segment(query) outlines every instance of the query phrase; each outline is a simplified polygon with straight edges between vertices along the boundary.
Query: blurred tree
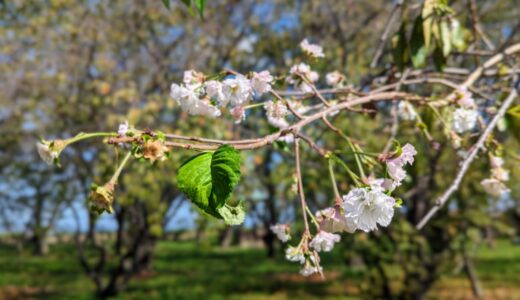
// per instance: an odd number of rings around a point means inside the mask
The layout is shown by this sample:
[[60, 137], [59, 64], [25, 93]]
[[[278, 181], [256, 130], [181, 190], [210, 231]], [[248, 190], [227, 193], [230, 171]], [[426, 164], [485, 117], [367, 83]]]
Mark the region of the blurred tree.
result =
[[[171, 81], [179, 81], [182, 71], [192, 68], [211, 74], [227, 67], [243, 72], [266, 69], [280, 75], [300, 59], [295, 47], [305, 36], [318, 41], [325, 47], [326, 58], [312, 66], [322, 72], [336, 70], [346, 73], [348, 82], [366, 90], [398, 81], [390, 50], [390, 37], [385, 42], [379, 64], [370, 69], [382, 33], [389, 25], [392, 36], [403, 22], [413, 20], [421, 5], [407, 1], [235, 1], [212, 1], [207, 4], [204, 20], [191, 16], [179, 1], [171, 1], [171, 10], [166, 10], [160, 1], [83, 1], [75, 0], [27, 1], [15, 0], [2, 4], [3, 21], [0, 25], [0, 106], [0, 175], [13, 185], [2, 185], [0, 191], [1, 207], [11, 207], [13, 202], [31, 215], [29, 225], [37, 253], [64, 204], [85, 199], [92, 182], [102, 183], [109, 178], [116, 156], [107, 154], [96, 146], [83, 143], [64, 153], [62, 170], [44, 174], [33, 145], [37, 136], [66, 137], [81, 131], [115, 130], [124, 119], [140, 128], [149, 128], [188, 135], [218, 138], [255, 137], [270, 130], [269, 125], [255, 120], [263, 111], [253, 111], [244, 125], [236, 126], [230, 121], [213, 122], [180, 112], [166, 93]], [[436, 150], [420, 129], [411, 122], [398, 130], [395, 136], [400, 140], [415, 143], [422, 155], [413, 172], [416, 181], [407, 183], [403, 209], [390, 228], [368, 235], [360, 234], [346, 239], [346, 255], [362, 257], [368, 279], [364, 291], [371, 297], [390, 299], [422, 299], [441, 274], [462, 262], [471, 279], [471, 250], [480, 243], [484, 231], [491, 227], [498, 232], [507, 232], [508, 227], [486, 213], [491, 200], [481, 196], [481, 188], [472, 184], [485, 176], [488, 167], [484, 164], [473, 166], [470, 179], [466, 180], [451, 206], [440, 213], [428, 228], [418, 232], [414, 227], [435, 198], [451, 181], [443, 174], [455, 174], [457, 165], [452, 161], [456, 154], [447, 146], [443, 134], [432, 138], [441, 145]], [[159, 166], [133, 165], [120, 183], [114, 217], [118, 225], [115, 241], [101, 241], [96, 235], [96, 218], [90, 216], [88, 234], [77, 236], [83, 268], [96, 284], [98, 294], [104, 297], [116, 294], [134, 274], [149, 271], [155, 242], [162, 234], [167, 212], [181, 200], [174, 185], [178, 165], [189, 153], [174, 152], [171, 162]], [[256, 177], [244, 183], [244, 196], [254, 208], [256, 218], [265, 230], [264, 239], [268, 255], [275, 253], [274, 237], [267, 227], [278, 221], [293, 221], [292, 157], [280, 147], [242, 154], [255, 163], [248, 171]], [[518, 7], [514, 1], [479, 1], [477, 10], [482, 28], [490, 36], [483, 38], [475, 29], [474, 0], [452, 2], [459, 20], [469, 29], [470, 51], [491, 51], [486, 39], [497, 42], [495, 48], [511, 43], [518, 28]], [[391, 136], [390, 105], [374, 106], [384, 114], [371, 119], [352, 112], [335, 117], [333, 123], [370, 152], [383, 151], [382, 141]], [[309, 183], [306, 193], [313, 210], [329, 206], [334, 198], [325, 163], [312, 153], [305, 153], [304, 180]], [[328, 149], [346, 152], [346, 142], [327, 132], [322, 124], [307, 128], [312, 135], [322, 134], [317, 142]], [[470, 70], [484, 60], [479, 56], [454, 52], [448, 59], [448, 64]], [[397, 23], [386, 24], [395, 4], [403, 3]], [[344, 194], [349, 189], [347, 173], [337, 172], [339, 187]], [[440, 88], [402, 87], [405, 91], [437, 94]], [[202, 218], [198, 235], [201, 240], [207, 222]], [[425, 120], [431, 119], [432, 112], [426, 109], [420, 113]], [[425, 72], [434, 72], [433, 61], [429, 60]], [[260, 190], [265, 196], [260, 200], [252, 199]], [[516, 149], [519, 144], [509, 139], [510, 148]], [[512, 198], [517, 197], [519, 190], [513, 189]], [[342, 155], [349, 164], [352, 156]], [[441, 124], [427, 124], [430, 129]], [[25, 195], [22, 190], [34, 191]]]

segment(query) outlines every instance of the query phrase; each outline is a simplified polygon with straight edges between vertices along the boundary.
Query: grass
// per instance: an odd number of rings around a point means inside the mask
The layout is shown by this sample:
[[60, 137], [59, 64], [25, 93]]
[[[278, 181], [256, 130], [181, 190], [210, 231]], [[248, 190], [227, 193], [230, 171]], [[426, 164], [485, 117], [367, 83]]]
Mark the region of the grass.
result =
[[[353, 299], [359, 298], [357, 287], [361, 281], [358, 271], [346, 268], [338, 252], [323, 256], [328, 281], [322, 281], [317, 278], [304, 278], [298, 275], [298, 266], [282, 259], [270, 260], [265, 258], [263, 249], [245, 249], [235, 248], [223, 249], [197, 245], [187, 242], [165, 242], [158, 243], [154, 260], [154, 272], [147, 277], [134, 278], [126, 291], [119, 295], [116, 299], [275, 299]], [[92, 293], [94, 286], [84, 273], [78, 264], [74, 246], [62, 244], [53, 246], [49, 255], [43, 258], [31, 256], [27, 253], [18, 254], [13, 248], [0, 247], [0, 299], [93, 299]], [[514, 245], [507, 241], [499, 241], [495, 248], [480, 248], [475, 263], [479, 276], [489, 299], [520, 299], [520, 246]], [[434, 299], [464, 299], [471, 298], [471, 290], [468, 282], [461, 274], [444, 278], [438, 283], [430, 297]]]

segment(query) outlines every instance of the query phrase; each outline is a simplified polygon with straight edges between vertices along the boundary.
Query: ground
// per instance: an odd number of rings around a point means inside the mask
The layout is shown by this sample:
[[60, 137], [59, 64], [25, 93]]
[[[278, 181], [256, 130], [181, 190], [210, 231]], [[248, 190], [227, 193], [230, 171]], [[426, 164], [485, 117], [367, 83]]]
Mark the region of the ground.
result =
[[[283, 260], [281, 256], [275, 260], [266, 259], [262, 249], [240, 249], [236, 248], [222, 249], [196, 245], [189, 242], [175, 242], [165, 241], [158, 244], [154, 264], [154, 272], [134, 279], [127, 290], [116, 299], [246, 299], [250, 300], [261, 299], [358, 299], [359, 273], [346, 267], [341, 261], [341, 255], [330, 254], [324, 262], [327, 278], [324, 282], [316, 278], [304, 278], [298, 275], [297, 265]], [[27, 253], [17, 254], [13, 248], [0, 247], [0, 300], [7, 299], [92, 299], [93, 285], [84, 274], [79, 265], [72, 245], [55, 245], [48, 256], [41, 258], [32, 256]], [[495, 248], [482, 247], [478, 252], [475, 264], [486, 294], [485, 299], [520, 299], [520, 246], [504, 240], [499, 242]], [[472, 299], [471, 292], [467, 279], [460, 274], [454, 274], [442, 279], [429, 296], [430, 299]]]

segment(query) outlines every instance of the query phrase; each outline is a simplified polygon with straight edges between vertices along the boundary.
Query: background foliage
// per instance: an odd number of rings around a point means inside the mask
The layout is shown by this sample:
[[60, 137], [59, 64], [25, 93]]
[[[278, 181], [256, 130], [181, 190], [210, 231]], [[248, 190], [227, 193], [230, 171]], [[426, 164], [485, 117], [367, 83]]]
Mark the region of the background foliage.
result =
[[[242, 180], [234, 189], [247, 206], [246, 226], [232, 227], [200, 217], [194, 208], [190, 213], [177, 213], [188, 206], [176, 183], [181, 163], [194, 153], [176, 150], [166, 163], [154, 165], [132, 163], [120, 183], [111, 232], [103, 235], [99, 220], [85, 211], [84, 202], [92, 182], [107, 181], [119, 156], [101, 143], [80, 143], [62, 153], [62, 169], [50, 168], [38, 159], [34, 144], [38, 137], [69, 137], [81, 131], [113, 131], [125, 119], [137, 127], [188, 135], [228, 139], [256, 137], [272, 130], [262, 117], [263, 110], [252, 111], [245, 123], [236, 126], [230, 118], [213, 121], [184, 114], [168, 96], [169, 84], [180, 79], [184, 70], [192, 68], [211, 75], [227, 67], [241, 72], [268, 69], [274, 74], [283, 74], [302, 58], [296, 45], [307, 36], [325, 47], [326, 58], [312, 65], [321, 74], [335, 70], [346, 74], [348, 83], [369, 91], [376, 78], [390, 80], [397, 69], [422, 68], [431, 73], [454, 66], [469, 71], [484, 61], [479, 55], [463, 55], [461, 51], [494, 51], [473, 30], [472, 1], [452, 1], [448, 4], [461, 24], [461, 31], [446, 31], [441, 7], [438, 18], [429, 19], [418, 1], [406, 1], [378, 66], [370, 66], [387, 19], [395, 4], [391, 1], [188, 1], [86, 1], [72, 0], [30, 1], [14, 0], [1, 3], [0, 42], [0, 207], [2, 258], [5, 271], [0, 282], [0, 297], [68, 298], [80, 295], [114, 296], [129, 288], [121, 297], [196, 298], [204, 295], [266, 298], [271, 292], [280, 293], [280, 298], [351, 295], [373, 298], [420, 299], [430, 292], [433, 297], [449, 297], [442, 290], [469, 290], [463, 275], [472, 276], [473, 264], [490, 295], [501, 289], [510, 289], [519, 297], [514, 285], [517, 266], [517, 247], [510, 244], [519, 231], [518, 184], [511, 184], [511, 196], [503, 202], [487, 198], [478, 183], [490, 170], [484, 159], [474, 165], [450, 204], [420, 233], [413, 228], [433, 200], [449, 185], [456, 171], [455, 155], [428, 109], [419, 112], [440, 148], [434, 149], [414, 122], [402, 123], [398, 130], [398, 140], [413, 143], [421, 155], [411, 171], [413, 180], [404, 184], [404, 205], [389, 228], [367, 235], [343, 236], [343, 245], [325, 265], [333, 270], [326, 283], [298, 278], [291, 264], [263, 259], [262, 251], [241, 248], [265, 246], [268, 257], [282, 256], [272, 233], [264, 229], [277, 222], [293, 222], [298, 208], [293, 190], [293, 156], [281, 146], [241, 153]], [[478, 20], [491, 41], [498, 47], [518, 41], [520, 9], [515, 0], [477, 1]], [[335, 119], [335, 124], [370, 152], [382, 151], [381, 141], [390, 137], [390, 107], [382, 105], [376, 115], [348, 113]], [[304, 182], [312, 210], [329, 206], [333, 197], [325, 163], [311, 151], [304, 151]], [[518, 140], [514, 140], [518, 119], [510, 118], [505, 131], [495, 134], [502, 140], [513, 182], [518, 182]], [[330, 149], [347, 150], [345, 143], [318, 124], [307, 129], [308, 135], [320, 135], [320, 143]], [[169, 231], [167, 226], [175, 217], [181, 224], [195, 216], [195, 226], [187, 226], [188, 233]], [[408, 87], [405, 91], [438, 95], [446, 91], [436, 87]], [[338, 173], [339, 189], [345, 193], [349, 189], [347, 173]], [[455, 273], [455, 288], [442, 279]], [[339, 154], [348, 163], [355, 164], [351, 155]], [[515, 68], [504, 64], [497, 72], [507, 72]], [[229, 250], [219, 249], [232, 243], [238, 246]], [[193, 291], [181, 288], [193, 283]], [[48, 245], [57, 240], [61, 241], [48, 250]], [[438, 32], [423, 32], [437, 26]], [[448, 77], [465, 78], [449, 72]], [[295, 292], [280, 285], [294, 286]], [[191, 240], [181, 243], [164, 240]], [[238, 276], [244, 281], [234, 284]], [[303, 224], [295, 224], [296, 232]], [[46, 277], [37, 278], [45, 270]]]

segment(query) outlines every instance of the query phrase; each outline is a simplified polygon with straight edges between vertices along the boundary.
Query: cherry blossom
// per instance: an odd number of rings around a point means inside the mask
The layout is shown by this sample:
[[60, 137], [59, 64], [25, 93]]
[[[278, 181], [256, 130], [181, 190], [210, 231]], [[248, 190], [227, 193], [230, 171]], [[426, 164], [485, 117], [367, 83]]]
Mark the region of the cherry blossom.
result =
[[287, 82], [294, 85], [295, 89], [307, 93], [309, 93], [313, 91], [312, 87], [299, 76], [303, 76], [312, 83], [317, 81], [319, 78], [319, 74], [316, 72], [311, 70], [310, 66], [304, 63], [299, 63], [299, 64], [292, 66], [289, 72], [290, 74], [286, 79]]
[[340, 240], [340, 235], [331, 233], [321, 230], [320, 230], [318, 234], [313, 238], [309, 245], [317, 251], [319, 252], [323, 251], [324, 252], [330, 252], [333, 248], [335, 243], [338, 243]]
[[227, 100], [224, 95], [222, 91], [222, 83], [218, 81], [214, 80], [210, 80], [210, 81], [205, 82], [205, 90], [208, 97], [216, 99], [219, 103], [219, 105], [224, 106], [227, 104]]
[[458, 89], [451, 95], [450, 100], [454, 101], [455, 102], [462, 107], [468, 109], [473, 108], [476, 106], [473, 97], [472, 93], [465, 87], [461, 87]]
[[407, 174], [403, 167], [407, 164], [412, 165], [414, 161], [414, 157], [417, 153], [413, 145], [407, 144], [401, 148], [401, 154], [397, 157], [391, 159], [387, 161], [387, 168], [389, 176], [393, 179], [393, 186], [397, 186], [401, 185], [401, 182], [405, 179]]
[[271, 84], [270, 84], [273, 80], [274, 79], [271, 75], [269, 71], [266, 70], [259, 73], [253, 72], [253, 75], [251, 79], [251, 86], [255, 92], [259, 95], [261, 95], [270, 91], [271, 91]]
[[352, 220], [347, 220], [341, 212], [341, 208], [338, 206], [330, 207], [320, 211], [316, 212], [316, 219], [320, 225], [320, 229], [324, 231], [335, 233], [336, 232], [347, 232], [352, 233], [356, 231], [356, 224], [353, 223]]
[[288, 246], [285, 252], [285, 255], [286, 259], [292, 262], [298, 262], [302, 264], [305, 263], [305, 257], [301, 248], [299, 247]]
[[45, 162], [50, 165], [52, 165], [54, 161], [58, 158], [59, 154], [59, 152], [57, 152], [51, 149], [50, 144], [46, 142], [39, 142], [35, 145], [37, 146], [37, 151], [41, 159]]
[[406, 101], [400, 101], [398, 105], [398, 116], [402, 119], [408, 121], [412, 121], [416, 119], [417, 117], [417, 113], [414, 109], [412, 105]]
[[214, 118], [219, 116], [222, 114], [218, 108], [211, 104], [209, 99], [207, 98], [200, 99], [200, 90], [195, 89], [193, 85], [185, 86], [174, 83], [171, 86], [171, 90], [170, 95], [181, 107], [184, 111], [190, 114], [195, 115], [202, 115]]
[[290, 228], [288, 224], [278, 224], [270, 226], [271, 231], [277, 236], [277, 238], [283, 242], [287, 242], [291, 238], [290, 233]]
[[337, 71], [336, 71], [326, 74], [326, 83], [331, 86], [335, 87], [339, 85], [343, 81], [345, 77], [339, 72]]
[[246, 104], [251, 99], [252, 95], [252, 89], [250, 81], [242, 74], [238, 74], [233, 78], [229, 78], [224, 80], [222, 90], [226, 99], [230, 102], [232, 106], [237, 106]]
[[459, 133], [463, 133], [472, 130], [476, 125], [477, 120], [478, 116], [478, 111], [473, 109], [459, 108], [454, 112], [453, 117], [452, 128], [455, 132]]
[[377, 229], [377, 224], [385, 227], [389, 225], [394, 214], [395, 199], [385, 194], [383, 189], [379, 187], [372, 187], [370, 188], [355, 188], [343, 197], [344, 203], [345, 217], [354, 223], [358, 229], [368, 232]]
[[304, 53], [308, 55], [313, 58], [322, 58], [325, 56], [323, 52], [323, 48], [320, 45], [314, 44], [309, 43], [307, 39], [303, 39], [305, 40], [301, 41], [300, 46]]
[[230, 110], [230, 112], [236, 124], [240, 123], [246, 119], [246, 117], [245, 108], [242, 106], [236, 106]]
[[502, 181], [499, 180], [495, 178], [489, 178], [481, 181], [481, 184], [486, 192], [487, 193], [495, 197], [499, 197], [503, 194], [509, 192], [509, 190]]

